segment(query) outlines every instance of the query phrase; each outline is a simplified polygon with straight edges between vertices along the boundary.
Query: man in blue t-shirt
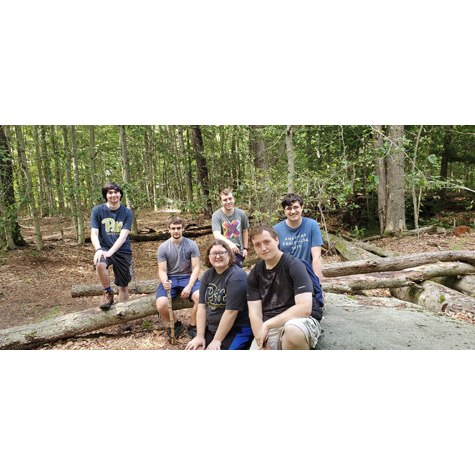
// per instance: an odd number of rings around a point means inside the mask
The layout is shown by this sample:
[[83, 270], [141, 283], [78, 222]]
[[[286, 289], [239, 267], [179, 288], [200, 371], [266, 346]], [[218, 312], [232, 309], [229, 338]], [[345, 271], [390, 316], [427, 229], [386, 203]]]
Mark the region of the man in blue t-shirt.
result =
[[277, 232], [279, 237], [279, 249], [294, 256], [304, 260], [311, 264], [315, 274], [319, 277], [320, 283], [322, 280], [321, 245], [323, 245], [323, 241], [318, 223], [313, 219], [302, 217], [303, 207], [303, 201], [300, 195], [289, 193], [283, 199], [281, 203], [286, 216], [285, 220], [273, 226]]
[[110, 278], [107, 268], [112, 264], [114, 271], [115, 279], [114, 283], [118, 286], [119, 301], [124, 301], [129, 298], [128, 285], [131, 279], [130, 268], [132, 253], [129, 241], [129, 235], [133, 220], [133, 211], [120, 204], [123, 194], [122, 188], [114, 182], [108, 182], [102, 188], [102, 194], [106, 203], [94, 207], [91, 214], [91, 241], [95, 249], [93, 262], [96, 267], [96, 273], [104, 289], [103, 299], [99, 306], [103, 310], [108, 310], [112, 304], [114, 299], [113, 292], [110, 286]]

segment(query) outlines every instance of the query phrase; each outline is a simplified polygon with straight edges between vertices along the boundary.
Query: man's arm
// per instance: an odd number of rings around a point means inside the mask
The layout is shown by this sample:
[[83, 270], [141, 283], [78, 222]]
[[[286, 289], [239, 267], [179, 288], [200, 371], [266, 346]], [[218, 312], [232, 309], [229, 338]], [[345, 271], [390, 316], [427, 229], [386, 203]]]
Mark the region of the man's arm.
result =
[[243, 243], [243, 251], [242, 253], [244, 257], [247, 257], [248, 252], [246, 248], [250, 247], [249, 246], [249, 242], [248, 238], [249, 232], [248, 228], [244, 229], [243, 229], [242, 233]]
[[255, 301], [248, 301], [249, 317], [253, 334], [259, 347], [263, 347], [262, 346], [267, 336], [267, 332], [263, 335], [261, 334], [263, 325], [263, 321], [262, 300], [257, 300]]
[[309, 317], [311, 315], [312, 307], [312, 292], [306, 292], [301, 294], [295, 295], [295, 304], [280, 314], [267, 320], [267, 321], [263, 323], [263, 328], [262, 332], [267, 331], [272, 328], [278, 328], [284, 325], [288, 321], [293, 319]]
[[95, 253], [93, 261], [94, 265], [97, 265], [100, 260], [103, 253], [101, 249], [100, 243], [99, 240], [99, 229], [95, 228], [91, 228], [91, 241], [94, 247], [95, 251]]
[[168, 280], [167, 269], [167, 263], [168, 262], [164, 261], [162, 262], [158, 262], [158, 276], [165, 290], [169, 290], [171, 289], [171, 285]]
[[192, 257], [191, 260], [192, 269], [192, 273], [190, 277], [188, 285], [184, 288], [181, 294], [182, 299], [183, 298], [188, 298], [190, 295], [194, 284], [198, 278], [200, 269], [199, 258], [200, 257]]
[[223, 236], [221, 232], [219, 231], [213, 231], [213, 236], [214, 234], [215, 239], [220, 240], [226, 242], [234, 253], [239, 253], [239, 248], [232, 242]]
[[321, 246], [315, 246], [311, 248], [312, 262], [312, 267], [315, 273], [319, 278], [320, 282], [322, 282], [322, 269], [321, 250]]
[[109, 257], [111, 256], [121, 248], [127, 238], [127, 237], [131, 230], [122, 228], [119, 235], [118, 239], [116, 240], [114, 244], [104, 255], [104, 257]]

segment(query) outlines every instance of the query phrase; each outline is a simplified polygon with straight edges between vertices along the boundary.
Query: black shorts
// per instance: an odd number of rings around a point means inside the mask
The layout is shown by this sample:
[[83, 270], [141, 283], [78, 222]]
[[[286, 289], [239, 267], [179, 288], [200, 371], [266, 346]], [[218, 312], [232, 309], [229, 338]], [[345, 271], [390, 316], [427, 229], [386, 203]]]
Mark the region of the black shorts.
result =
[[[221, 344], [221, 350], [248, 350], [250, 347], [253, 339], [253, 335], [251, 327], [241, 326], [232, 327], [232, 328], [224, 339]], [[215, 333], [206, 328], [205, 334], [206, 346], [208, 346], [214, 338]]]
[[106, 259], [101, 258], [101, 262], [105, 262], [108, 268], [111, 264], [113, 267], [115, 277], [114, 284], [120, 287], [128, 287], [128, 285], [131, 280], [130, 266], [132, 258], [132, 254], [120, 254], [116, 252], [115, 254]]

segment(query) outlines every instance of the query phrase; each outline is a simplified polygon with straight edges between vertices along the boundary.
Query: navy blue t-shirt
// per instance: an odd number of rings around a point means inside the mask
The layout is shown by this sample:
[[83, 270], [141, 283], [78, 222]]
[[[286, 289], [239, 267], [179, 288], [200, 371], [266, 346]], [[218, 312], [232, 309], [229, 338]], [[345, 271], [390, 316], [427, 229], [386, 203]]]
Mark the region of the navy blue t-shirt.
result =
[[[133, 212], [121, 204], [117, 210], [112, 210], [104, 203], [94, 207], [91, 214], [90, 228], [99, 229], [99, 241], [102, 249], [106, 250], [110, 249], [118, 238], [121, 230], [126, 229], [131, 230], [133, 219]], [[127, 236], [126, 240], [117, 252], [120, 253], [131, 254], [132, 252], [129, 240], [129, 236]]]

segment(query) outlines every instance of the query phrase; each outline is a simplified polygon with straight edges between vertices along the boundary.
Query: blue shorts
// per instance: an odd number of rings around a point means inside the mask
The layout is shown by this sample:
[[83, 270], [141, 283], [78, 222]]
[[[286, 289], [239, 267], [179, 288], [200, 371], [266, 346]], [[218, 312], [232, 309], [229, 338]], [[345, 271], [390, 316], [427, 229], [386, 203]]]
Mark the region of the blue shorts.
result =
[[[177, 295], [181, 294], [182, 290], [188, 285], [190, 278], [189, 276], [181, 276], [177, 277], [169, 277], [169, 279], [172, 283], [171, 288], [171, 296], [173, 300]], [[160, 283], [157, 290], [156, 294], [156, 298], [163, 297], [167, 297], [167, 292], [164, 288], [162, 283]], [[194, 291], [199, 291], [200, 285], [200, 281], [196, 280], [190, 293], [189, 301], [192, 301], [192, 295], [196, 292]]]
[[[245, 326], [237, 326], [231, 328], [227, 335], [224, 339], [221, 344], [221, 350], [248, 350], [250, 347], [254, 337], [253, 338], [252, 328]], [[214, 338], [215, 332], [211, 332], [207, 326], [205, 333], [205, 338], [207, 347]]]

